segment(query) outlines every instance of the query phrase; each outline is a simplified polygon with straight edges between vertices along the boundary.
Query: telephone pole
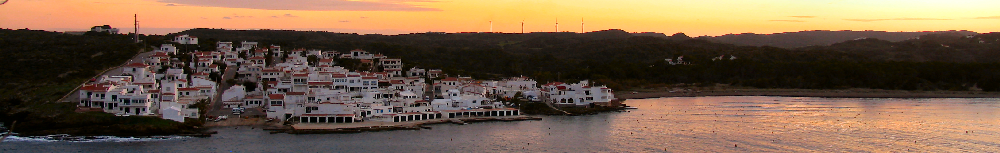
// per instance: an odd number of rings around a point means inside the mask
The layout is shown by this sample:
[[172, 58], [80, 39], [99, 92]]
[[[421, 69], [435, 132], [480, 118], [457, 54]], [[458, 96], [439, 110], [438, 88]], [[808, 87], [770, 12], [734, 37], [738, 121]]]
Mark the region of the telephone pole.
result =
[[134, 37], [135, 43], [139, 43], [140, 42], [139, 37], [139, 33], [138, 29], [139, 27], [139, 23], [137, 19], [137, 14], [134, 14]]

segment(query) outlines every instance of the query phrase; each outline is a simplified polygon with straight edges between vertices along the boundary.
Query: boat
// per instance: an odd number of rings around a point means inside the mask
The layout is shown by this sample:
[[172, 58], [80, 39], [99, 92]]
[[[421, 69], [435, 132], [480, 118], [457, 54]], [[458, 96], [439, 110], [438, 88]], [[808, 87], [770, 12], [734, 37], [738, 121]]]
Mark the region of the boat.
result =
[[637, 107], [627, 106], [625, 107], [623, 108], [625, 109], [639, 109]]

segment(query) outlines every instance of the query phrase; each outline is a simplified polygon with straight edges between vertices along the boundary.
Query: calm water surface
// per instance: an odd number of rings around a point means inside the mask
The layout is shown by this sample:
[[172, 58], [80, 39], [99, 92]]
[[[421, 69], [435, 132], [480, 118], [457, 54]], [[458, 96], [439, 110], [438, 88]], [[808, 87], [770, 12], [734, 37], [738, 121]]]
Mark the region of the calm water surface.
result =
[[475, 123], [466, 125], [443, 124], [430, 126], [432, 130], [375, 132], [352, 134], [298, 135], [270, 134], [264, 131], [247, 127], [233, 127], [217, 128], [218, 134], [208, 138], [180, 138], [164, 140], [140, 141], [56, 142], [21, 139], [0, 143], [0, 152], [460, 152], [716, 152], [978, 152], [1000, 152], [1000, 99], [869, 99], [847, 98], [761, 97], [685, 97], [631, 100], [626, 103], [640, 108], [629, 112], [609, 113], [586, 116], [544, 116], [541, 121]]

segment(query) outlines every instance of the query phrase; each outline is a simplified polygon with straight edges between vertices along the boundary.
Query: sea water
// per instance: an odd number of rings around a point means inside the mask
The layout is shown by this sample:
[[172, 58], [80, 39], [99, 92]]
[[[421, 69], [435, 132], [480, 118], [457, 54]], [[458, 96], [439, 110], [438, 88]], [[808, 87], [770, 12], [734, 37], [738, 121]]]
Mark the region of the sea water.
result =
[[353, 134], [319, 134], [309, 135], [271, 134], [258, 128], [244, 127], [223, 127], [212, 129], [220, 133], [208, 138], [178, 137], [136, 138], [105, 137], [99, 140], [74, 141], [70, 140], [53, 140], [42, 137], [16, 137], [0, 143], [0, 152], [818, 152], [1000, 152], [1000, 99], [986, 98], [937, 98], [925, 99], [772, 97], [738, 97], [685, 97], [629, 100], [625, 103], [640, 109], [583, 116], [541, 116], [543, 120], [535, 121], [474, 123], [466, 125], [443, 124], [431, 125], [432, 129], [357, 133]]

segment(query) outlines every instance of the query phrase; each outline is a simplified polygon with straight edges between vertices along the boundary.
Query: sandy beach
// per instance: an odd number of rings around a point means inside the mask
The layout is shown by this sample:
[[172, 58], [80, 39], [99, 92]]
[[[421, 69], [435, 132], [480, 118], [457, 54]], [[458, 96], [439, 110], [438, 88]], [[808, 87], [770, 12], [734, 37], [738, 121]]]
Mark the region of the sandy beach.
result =
[[964, 91], [916, 91], [894, 90], [866, 89], [850, 89], [828, 90], [800, 89], [693, 89], [689, 90], [648, 90], [622, 91], [616, 92], [616, 97], [620, 99], [638, 99], [649, 98], [672, 97], [687, 97], [710, 96], [775, 96], [798, 97], [815, 97], [838, 98], [1000, 98], [1000, 92]]

